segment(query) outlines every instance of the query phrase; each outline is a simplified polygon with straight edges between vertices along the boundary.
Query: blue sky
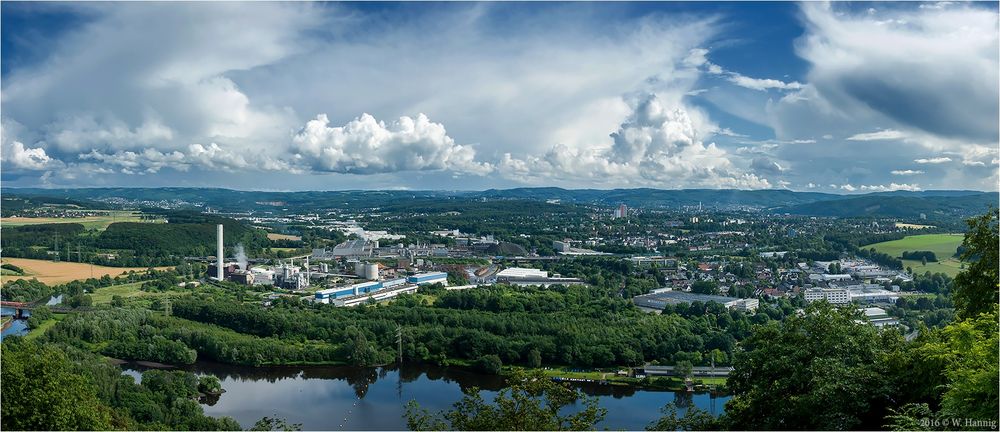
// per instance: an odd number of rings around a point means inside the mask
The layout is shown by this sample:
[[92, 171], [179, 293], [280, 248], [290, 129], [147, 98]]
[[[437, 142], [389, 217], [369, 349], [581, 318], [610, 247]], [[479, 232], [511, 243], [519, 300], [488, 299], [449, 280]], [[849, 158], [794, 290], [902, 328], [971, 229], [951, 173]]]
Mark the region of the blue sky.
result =
[[998, 27], [996, 3], [816, 3], [682, 2], [652, 3], [79, 3], [3, 2], [0, 31], [2, 87], [2, 179], [4, 186], [217, 186], [244, 189], [479, 189], [529, 186], [783, 189], [845, 193], [897, 190], [998, 189]]

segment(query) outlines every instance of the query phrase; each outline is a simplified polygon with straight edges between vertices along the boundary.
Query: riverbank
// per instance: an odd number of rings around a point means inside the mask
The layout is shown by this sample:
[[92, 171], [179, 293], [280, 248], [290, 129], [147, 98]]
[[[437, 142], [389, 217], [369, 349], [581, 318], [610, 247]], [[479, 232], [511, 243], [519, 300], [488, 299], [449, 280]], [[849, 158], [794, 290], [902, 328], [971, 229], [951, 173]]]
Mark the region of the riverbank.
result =
[[[557, 381], [628, 387], [650, 390], [673, 391], [688, 391], [684, 378], [661, 376], [639, 378], [620, 373], [632, 368], [624, 368], [612, 370], [583, 370], [572, 368], [557, 367], [527, 368], [512, 366], [514, 367], [504, 367], [502, 374], [506, 376], [519, 371], [532, 372], [536, 371], [540, 372], [545, 376]], [[712, 391], [725, 393], [727, 379], [723, 377], [696, 377], [692, 379], [695, 391]]]
[[[241, 367], [199, 360], [193, 365], [181, 368], [199, 375], [213, 375], [220, 379], [224, 393], [216, 400], [206, 398], [200, 401], [206, 415], [234, 417], [246, 429], [263, 416], [284, 418], [290, 423], [301, 423], [304, 430], [406, 430], [406, 406], [412, 400], [432, 413], [454, 409], [454, 404], [463, 397], [465, 389], [478, 388], [484, 400], [492, 401], [493, 397], [508, 386], [502, 376], [486, 374], [465, 367], [407, 363], [400, 366], [378, 367]], [[661, 409], [668, 404], [684, 407], [697, 407], [714, 415], [721, 415], [729, 396], [703, 392], [674, 392], [650, 390], [630, 386], [581, 384], [577, 386], [587, 396], [597, 398], [599, 406], [608, 410], [608, 416], [595, 427], [599, 430], [642, 430], [661, 416]], [[122, 366], [133, 377], [148, 369], [132, 363]]]

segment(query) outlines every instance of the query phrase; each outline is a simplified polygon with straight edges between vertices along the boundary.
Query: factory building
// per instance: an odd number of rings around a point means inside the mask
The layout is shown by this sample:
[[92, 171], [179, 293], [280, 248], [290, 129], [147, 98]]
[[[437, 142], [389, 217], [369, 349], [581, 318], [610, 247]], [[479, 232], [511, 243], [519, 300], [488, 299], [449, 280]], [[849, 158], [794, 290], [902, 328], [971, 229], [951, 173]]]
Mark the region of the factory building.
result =
[[288, 289], [297, 290], [306, 289], [309, 285], [309, 274], [302, 272], [300, 268], [291, 264], [283, 264], [275, 268], [275, 276], [274, 285]]
[[221, 264], [222, 268], [222, 273], [219, 272], [219, 268], [220, 264], [216, 263], [209, 264], [207, 273], [209, 277], [218, 280], [225, 280], [232, 274], [239, 269], [238, 265], [234, 262]]
[[428, 272], [426, 273], [421, 273], [407, 277], [407, 282], [412, 284], [421, 285], [426, 284], [441, 283], [447, 286], [447, 273], [443, 272]]
[[407, 285], [408, 280], [403, 278], [398, 278], [384, 281], [371, 281], [345, 286], [326, 289], [318, 291], [314, 294], [315, 300], [321, 303], [330, 303], [332, 300], [364, 296], [386, 290], [392, 290], [399, 289]]
[[503, 270], [497, 273], [496, 278], [497, 282], [505, 283], [513, 285], [538, 285], [542, 286], [559, 285], [567, 285], [584, 284], [583, 280], [576, 278], [568, 278], [562, 277], [558, 274], [555, 274], [550, 277], [547, 271], [529, 268], [510, 267]]
[[275, 272], [269, 269], [261, 267], [253, 267], [249, 270], [252, 275], [252, 285], [273, 285], [275, 280]]
[[714, 295], [709, 295], [670, 290], [662, 291], [658, 290], [657, 292], [633, 297], [633, 303], [637, 306], [648, 309], [661, 310], [667, 305], [675, 305], [685, 303], [690, 304], [697, 301], [702, 303], [715, 302], [721, 304], [729, 309], [747, 312], [755, 312], [759, 306], [759, 300], [750, 298], [745, 299]]

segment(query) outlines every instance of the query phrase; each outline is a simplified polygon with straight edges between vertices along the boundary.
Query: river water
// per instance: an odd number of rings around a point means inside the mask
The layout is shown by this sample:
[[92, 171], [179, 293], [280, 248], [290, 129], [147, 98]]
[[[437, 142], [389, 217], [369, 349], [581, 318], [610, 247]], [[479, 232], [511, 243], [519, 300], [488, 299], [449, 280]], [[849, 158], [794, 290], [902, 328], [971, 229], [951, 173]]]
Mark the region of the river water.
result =
[[[207, 415], [233, 417], [246, 429], [263, 416], [280, 417], [292, 423], [301, 423], [304, 430], [407, 430], [404, 415], [406, 402], [413, 400], [432, 412], [448, 409], [462, 397], [462, 389], [476, 387], [484, 390], [484, 397], [488, 402], [504, 384], [499, 377], [480, 374], [461, 369], [419, 365], [413, 365], [396, 368], [314, 367], [277, 367], [259, 368], [237, 367], [206, 362], [199, 362], [188, 369], [197, 374], [210, 374], [219, 377], [226, 392], [215, 400], [202, 402]], [[640, 430], [661, 416], [660, 409], [667, 404], [677, 404], [679, 413], [692, 405], [717, 415], [721, 414], [728, 396], [713, 397], [707, 393], [692, 394], [645, 390], [614, 386], [587, 384], [579, 387], [588, 395], [597, 396], [600, 406], [608, 410], [605, 420], [597, 425], [599, 429]], [[133, 365], [123, 365], [129, 375], [138, 376], [140, 367]]]

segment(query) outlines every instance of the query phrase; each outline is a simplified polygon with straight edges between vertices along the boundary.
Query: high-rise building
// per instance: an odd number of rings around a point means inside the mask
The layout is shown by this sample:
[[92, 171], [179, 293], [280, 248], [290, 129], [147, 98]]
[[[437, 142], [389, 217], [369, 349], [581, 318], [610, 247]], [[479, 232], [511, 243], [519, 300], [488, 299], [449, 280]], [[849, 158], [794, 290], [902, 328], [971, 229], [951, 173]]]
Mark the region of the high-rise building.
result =
[[627, 216], [627, 206], [624, 204], [620, 204], [618, 208], [614, 210], [613, 214], [613, 218], [626, 218]]

